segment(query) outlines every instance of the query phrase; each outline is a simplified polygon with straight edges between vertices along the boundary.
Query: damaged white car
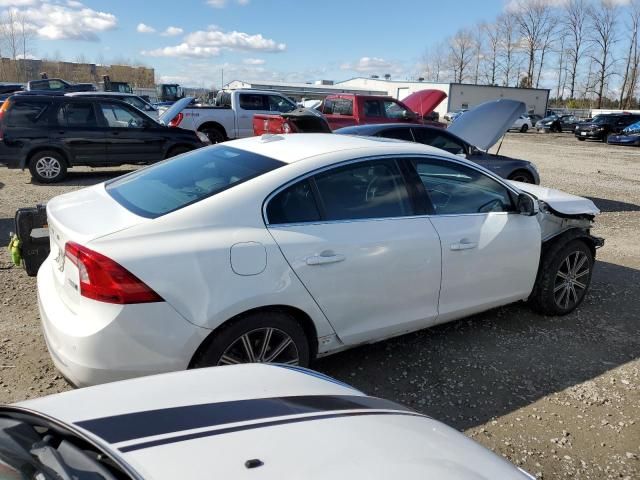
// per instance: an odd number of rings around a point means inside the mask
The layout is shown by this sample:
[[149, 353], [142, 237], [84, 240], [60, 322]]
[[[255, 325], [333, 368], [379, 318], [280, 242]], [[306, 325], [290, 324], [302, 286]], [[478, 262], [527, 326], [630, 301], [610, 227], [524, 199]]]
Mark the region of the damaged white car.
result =
[[38, 293], [43, 329], [54, 363], [73, 384], [85, 385], [186, 368], [253, 362], [307, 365], [313, 358], [442, 323], [513, 302], [528, 300], [536, 310], [553, 315], [569, 313], [582, 302], [590, 284], [596, 250], [604, 242], [589, 233], [598, 210], [590, 200], [537, 186], [509, 182], [468, 160], [425, 145], [384, 139], [327, 134], [298, 134], [249, 138], [200, 149], [107, 182], [55, 198], [46, 205], [52, 251], [38, 272]]

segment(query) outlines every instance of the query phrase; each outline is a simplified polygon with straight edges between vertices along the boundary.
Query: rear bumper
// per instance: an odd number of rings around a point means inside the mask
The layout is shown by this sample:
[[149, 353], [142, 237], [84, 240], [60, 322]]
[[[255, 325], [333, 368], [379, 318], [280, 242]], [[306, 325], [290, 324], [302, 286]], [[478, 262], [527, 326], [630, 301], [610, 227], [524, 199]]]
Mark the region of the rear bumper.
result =
[[86, 300], [86, 304], [72, 311], [62, 299], [58, 291], [59, 287], [52, 271], [50, 256], [43, 264], [38, 273], [37, 283], [38, 299], [43, 334], [54, 365], [71, 384], [81, 387], [166, 372], [186, 369], [193, 354], [210, 331], [187, 322], [169, 305], [165, 302], [121, 306]]

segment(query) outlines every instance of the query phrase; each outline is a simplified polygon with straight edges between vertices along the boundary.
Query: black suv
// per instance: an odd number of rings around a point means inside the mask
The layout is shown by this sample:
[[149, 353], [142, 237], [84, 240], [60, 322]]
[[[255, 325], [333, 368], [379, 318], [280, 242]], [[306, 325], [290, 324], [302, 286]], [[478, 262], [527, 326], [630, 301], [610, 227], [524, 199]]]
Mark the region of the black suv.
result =
[[94, 166], [115, 166], [125, 164], [149, 164], [204, 146], [206, 138], [189, 130], [167, 127], [155, 121], [137, 109], [122, 101], [100, 98], [33, 95], [15, 95], [5, 100], [0, 109], [0, 163], [6, 164], [8, 168], [29, 168], [33, 179], [43, 183], [53, 183], [63, 179], [69, 167], [79, 165]]
[[577, 139], [581, 141], [588, 139], [593, 139], [605, 142], [610, 134], [619, 133], [626, 127], [636, 122], [640, 121], [640, 114], [635, 114], [624, 113], [620, 114], [601, 114], [594, 117], [591, 121], [578, 124], [574, 132]]

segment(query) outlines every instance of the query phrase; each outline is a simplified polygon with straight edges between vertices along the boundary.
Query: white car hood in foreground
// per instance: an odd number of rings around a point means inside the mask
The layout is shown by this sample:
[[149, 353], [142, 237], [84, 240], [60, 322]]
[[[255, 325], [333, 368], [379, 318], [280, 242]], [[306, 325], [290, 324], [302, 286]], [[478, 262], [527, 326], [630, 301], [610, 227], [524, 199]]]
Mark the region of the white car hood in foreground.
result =
[[146, 480], [200, 479], [205, 477], [260, 480], [305, 479], [420, 479], [461, 480], [528, 479], [516, 467], [450, 427], [392, 402], [368, 396], [348, 386], [317, 373], [284, 366], [251, 364], [186, 371], [102, 385], [23, 402], [16, 406], [58, 419], [87, 435], [125, 461]]
[[600, 213], [600, 211], [593, 202], [589, 199], [539, 185], [510, 181], [518, 189], [534, 195], [539, 200], [544, 202], [557, 212], [566, 215], [590, 215], [594, 216]]
[[471, 145], [486, 151], [497, 142], [521, 115], [525, 113], [526, 107], [523, 102], [509, 99], [500, 99], [483, 103], [469, 110], [459, 117], [447, 129]]

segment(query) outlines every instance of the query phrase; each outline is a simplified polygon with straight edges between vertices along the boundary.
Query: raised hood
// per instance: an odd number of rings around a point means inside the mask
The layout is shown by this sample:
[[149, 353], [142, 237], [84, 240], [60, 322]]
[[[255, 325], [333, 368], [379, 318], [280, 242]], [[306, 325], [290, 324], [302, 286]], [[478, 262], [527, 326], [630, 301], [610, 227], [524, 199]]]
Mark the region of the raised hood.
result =
[[425, 89], [411, 94], [403, 99], [401, 101], [413, 111], [422, 117], [431, 113], [447, 96], [447, 94], [439, 90], [431, 89]]
[[589, 199], [538, 185], [511, 181], [511, 183], [519, 189], [533, 195], [539, 200], [544, 202], [554, 211], [564, 215], [587, 215], [594, 216], [601, 212], [593, 202]]
[[166, 125], [176, 116], [188, 105], [194, 100], [194, 97], [184, 97], [174, 103], [161, 114], [159, 116], [158, 121], [163, 124]]
[[500, 99], [483, 103], [471, 109], [455, 120], [447, 129], [472, 145], [482, 150], [486, 151], [494, 145], [507, 131], [518, 117], [525, 113], [526, 107], [523, 102], [509, 99]]

